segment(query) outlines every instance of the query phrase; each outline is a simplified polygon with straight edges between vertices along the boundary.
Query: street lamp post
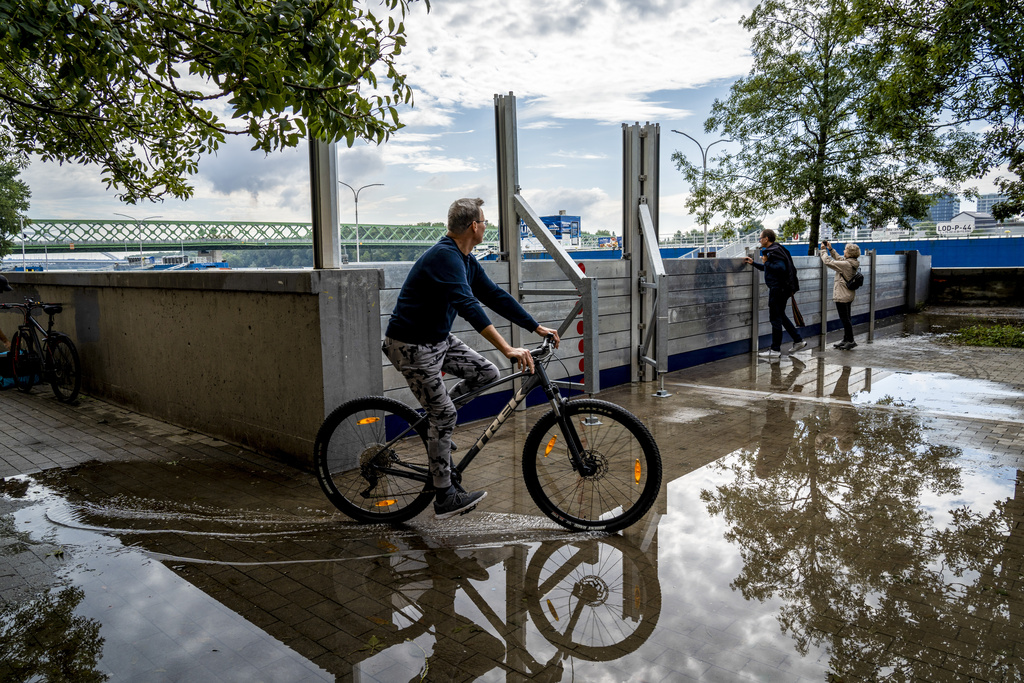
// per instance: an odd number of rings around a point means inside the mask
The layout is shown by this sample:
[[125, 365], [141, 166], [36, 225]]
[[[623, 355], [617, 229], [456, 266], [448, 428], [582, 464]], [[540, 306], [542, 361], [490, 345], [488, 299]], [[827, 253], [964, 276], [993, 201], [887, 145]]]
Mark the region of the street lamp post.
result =
[[[139, 235], [140, 257], [140, 261], [139, 268], [142, 269], [143, 265], [143, 245], [141, 237], [141, 231], [140, 226], [141, 222], [152, 219], [163, 217], [159, 215], [148, 216], [140, 219], [126, 214], [114, 212], [116, 215], [128, 218], [136, 223], [137, 234]], [[127, 245], [125, 244], [126, 259], [127, 257]]]
[[358, 197], [360, 192], [367, 187], [379, 186], [383, 186], [383, 183], [376, 183], [362, 186], [357, 189], [342, 181], [337, 181], [342, 185], [346, 186], [352, 191], [354, 196], [355, 214], [356, 247], [357, 253], [357, 263], [360, 262], [360, 250], [359, 229], [358, 206]]
[[704, 197], [704, 210], [705, 216], [702, 222], [704, 223], [704, 255], [708, 254], [708, 247], [707, 243], [708, 237], [708, 230], [707, 225], [708, 221], [707, 212], [706, 179], [707, 157], [708, 152], [713, 145], [722, 142], [727, 142], [729, 139], [720, 139], [711, 143], [705, 148], [693, 137], [683, 132], [673, 129], [672, 132], [683, 135], [697, 144], [701, 151], [702, 157], [702, 186]]

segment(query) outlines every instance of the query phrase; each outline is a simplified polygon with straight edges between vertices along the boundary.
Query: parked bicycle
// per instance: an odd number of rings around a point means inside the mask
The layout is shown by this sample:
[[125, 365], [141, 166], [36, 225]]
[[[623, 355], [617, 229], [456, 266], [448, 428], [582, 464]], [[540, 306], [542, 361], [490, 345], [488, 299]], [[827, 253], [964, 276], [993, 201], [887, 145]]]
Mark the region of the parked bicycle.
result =
[[[525, 442], [521, 470], [527, 488], [538, 507], [558, 524], [575, 531], [617, 531], [634, 523], [645, 514], [657, 498], [663, 473], [658, 445], [640, 420], [618, 405], [595, 399], [565, 399], [549, 376], [546, 365], [555, 357], [551, 337], [531, 352], [535, 360], [535, 372], [520, 371], [504, 377], [455, 399], [456, 407], [493, 388], [524, 376], [523, 384], [452, 471], [452, 480], [458, 485], [471, 462], [529, 393], [541, 386], [552, 408], [536, 422]], [[322, 424], [315, 440], [314, 455], [318, 480], [329, 500], [346, 515], [365, 523], [399, 523], [411, 519], [426, 508], [435, 495], [426, 450], [427, 418], [398, 400], [373, 395], [352, 400], [335, 409]]]
[[[10, 303], [0, 304], [0, 309], [20, 311], [24, 319], [11, 341], [10, 355], [14, 384], [20, 390], [28, 393], [37, 382], [49, 382], [58, 401], [71, 403], [78, 397], [81, 386], [81, 369], [79, 355], [69, 336], [54, 330], [54, 316], [63, 311], [61, 303], [42, 303], [26, 298], [24, 303]], [[37, 309], [50, 316], [45, 329], [32, 314]]]

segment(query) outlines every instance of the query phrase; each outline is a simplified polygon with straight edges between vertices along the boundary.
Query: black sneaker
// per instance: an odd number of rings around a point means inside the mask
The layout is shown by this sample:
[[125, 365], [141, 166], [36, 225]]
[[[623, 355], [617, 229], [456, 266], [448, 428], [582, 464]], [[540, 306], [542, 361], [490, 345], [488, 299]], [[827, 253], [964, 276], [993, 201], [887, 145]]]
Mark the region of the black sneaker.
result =
[[850, 350], [858, 346], [857, 342], [853, 341], [852, 341], [845, 343], [844, 350]]
[[847, 343], [846, 341], [841, 341], [834, 344], [833, 343], [833, 348], [841, 350], [844, 349]]
[[441, 493], [434, 503], [434, 510], [436, 519], [445, 519], [456, 515], [465, 514], [473, 510], [479, 502], [488, 494], [484, 491], [467, 492], [451, 485], [445, 492]]

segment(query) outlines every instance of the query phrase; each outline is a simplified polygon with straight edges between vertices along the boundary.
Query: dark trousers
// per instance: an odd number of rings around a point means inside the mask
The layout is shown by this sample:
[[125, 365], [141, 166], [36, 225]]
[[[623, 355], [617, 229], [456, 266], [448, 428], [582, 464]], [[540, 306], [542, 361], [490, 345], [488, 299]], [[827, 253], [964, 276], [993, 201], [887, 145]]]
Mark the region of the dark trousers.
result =
[[852, 308], [852, 302], [839, 302], [835, 302], [837, 311], [843, 326], [844, 332], [843, 342], [854, 342], [854, 337], [851, 312]]
[[786, 306], [792, 295], [787, 291], [777, 288], [769, 288], [768, 306], [769, 310], [769, 319], [772, 330], [772, 338], [771, 349], [780, 352], [783, 334], [783, 328], [789, 333], [794, 343], [798, 342], [802, 339], [796, 328], [786, 314]]

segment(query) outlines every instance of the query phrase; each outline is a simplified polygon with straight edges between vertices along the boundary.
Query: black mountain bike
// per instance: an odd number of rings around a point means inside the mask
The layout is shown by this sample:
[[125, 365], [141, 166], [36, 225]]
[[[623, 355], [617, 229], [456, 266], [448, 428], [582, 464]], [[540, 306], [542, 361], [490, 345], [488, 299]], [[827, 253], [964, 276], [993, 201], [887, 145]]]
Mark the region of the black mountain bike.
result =
[[[14, 384], [20, 390], [28, 393], [37, 382], [49, 382], [58, 401], [70, 403], [78, 397], [81, 387], [81, 367], [78, 353], [71, 339], [65, 334], [54, 331], [54, 316], [62, 311], [62, 304], [42, 303], [26, 298], [24, 303], [12, 303], [0, 304], [0, 309], [16, 310], [22, 314], [24, 319], [11, 341], [10, 355]], [[38, 309], [49, 316], [48, 324], [45, 329], [33, 316], [33, 311]]]
[[[645, 514], [657, 498], [663, 473], [658, 445], [641, 421], [622, 407], [598, 399], [564, 399], [545, 369], [554, 355], [550, 337], [530, 353], [536, 362], [534, 374], [523, 371], [508, 375], [455, 399], [456, 407], [497, 386], [525, 376], [523, 384], [452, 471], [452, 482], [460, 483], [465, 469], [533, 388], [542, 387], [552, 408], [533, 426], [525, 443], [521, 466], [525, 484], [537, 506], [556, 523], [575, 531], [617, 531], [634, 523]], [[373, 396], [354, 399], [335, 409], [322, 424], [315, 440], [314, 456], [318, 481], [330, 501], [345, 514], [364, 523], [399, 523], [411, 519], [429, 506], [435, 491], [430, 474], [426, 447], [427, 417], [400, 402], [386, 397]]]

